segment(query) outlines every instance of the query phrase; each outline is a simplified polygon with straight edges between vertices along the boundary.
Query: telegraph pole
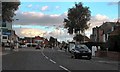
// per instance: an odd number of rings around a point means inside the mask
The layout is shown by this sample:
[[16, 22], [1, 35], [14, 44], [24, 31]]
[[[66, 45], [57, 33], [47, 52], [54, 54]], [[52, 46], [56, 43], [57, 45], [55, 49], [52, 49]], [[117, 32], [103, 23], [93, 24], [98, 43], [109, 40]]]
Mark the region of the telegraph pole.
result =
[[0, 53], [2, 50], [2, 2], [0, 0]]

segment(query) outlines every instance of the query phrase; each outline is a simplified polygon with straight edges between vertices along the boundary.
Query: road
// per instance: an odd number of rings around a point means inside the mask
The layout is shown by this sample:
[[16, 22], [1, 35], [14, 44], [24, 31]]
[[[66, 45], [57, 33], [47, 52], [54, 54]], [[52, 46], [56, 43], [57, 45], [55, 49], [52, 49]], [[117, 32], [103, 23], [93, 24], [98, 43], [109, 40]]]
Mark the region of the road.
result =
[[109, 61], [104, 59], [94, 57], [90, 60], [82, 59], [73, 59], [71, 58], [69, 53], [67, 52], [62, 51], [55, 48], [54, 49], [48, 48], [43, 49], [39, 50], [35, 50], [34, 48], [22, 48], [24, 49], [19, 49], [19, 51], [13, 52], [9, 54], [3, 55], [2, 58], [2, 69], [5, 70], [55, 70], [59, 71], [58, 70], [70, 72], [74, 70], [118, 70], [118, 63], [113, 61]]

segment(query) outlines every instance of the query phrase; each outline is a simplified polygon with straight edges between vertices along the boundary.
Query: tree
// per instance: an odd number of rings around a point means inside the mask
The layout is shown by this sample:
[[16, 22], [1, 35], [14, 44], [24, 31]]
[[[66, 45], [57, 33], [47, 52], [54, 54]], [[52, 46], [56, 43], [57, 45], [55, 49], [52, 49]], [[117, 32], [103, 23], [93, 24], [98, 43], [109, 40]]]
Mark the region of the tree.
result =
[[83, 38], [84, 36], [80, 34], [78, 35], [76, 35], [73, 39], [79, 42], [83, 41], [85, 39]]
[[14, 12], [18, 9], [18, 7], [20, 4], [19, 0], [18, 2], [2, 2], [2, 19], [5, 21], [12, 22], [14, 20], [12, 19], [15, 14]]
[[76, 2], [75, 5], [73, 8], [69, 8], [68, 13], [68, 17], [64, 19], [64, 27], [68, 29], [68, 33], [71, 34], [75, 33], [76, 35], [79, 34], [84, 33], [85, 30], [88, 29], [90, 24], [88, 22], [90, 19], [91, 14], [89, 13], [91, 13], [89, 9], [89, 7], [84, 7], [82, 3], [80, 2], [77, 4]]
[[58, 40], [53, 37], [50, 37], [49, 42], [50, 45], [55, 45], [57, 41]]

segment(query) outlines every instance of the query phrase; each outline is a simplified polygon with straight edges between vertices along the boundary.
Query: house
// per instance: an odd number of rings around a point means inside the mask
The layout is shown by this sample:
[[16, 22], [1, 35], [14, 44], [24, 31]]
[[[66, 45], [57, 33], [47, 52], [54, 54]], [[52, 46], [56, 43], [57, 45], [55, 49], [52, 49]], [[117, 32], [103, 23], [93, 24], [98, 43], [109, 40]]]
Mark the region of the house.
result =
[[89, 38], [86, 36], [85, 35], [84, 42], [91, 42], [90, 38]]
[[19, 40], [21, 44], [25, 44], [26, 46], [31, 45], [36, 45], [40, 43], [41, 45], [46, 44], [48, 44], [48, 40], [44, 38], [39, 36], [34, 36], [36, 37], [28, 37], [20, 38]]
[[119, 19], [116, 23], [116, 24], [113, 29], [113, 31], [109, 34], [111, 35], [109, 36], [120, 35], [120, 24]]
[[86, 42], [90, 42], [91, 41], [87, 36], [80, 34], [81, 35], [77, 35], [72, 39], [76, 41], [75, 42], [85, 43]]
[[1, 22], [0, 27], [0, 34], [1, 32], [0, 37], [0, 41], [2, 44], [3, 46], [6, 42], [7, 43], [8, 40], [10, 40], [10, 37], [12, 33], [12, 22], [8, 22], [4, 20], [0, 20], [0, 24]]
[[103, 35], [103, 42], [107, 42], [108, 40], [109, 34], [113, 31], [115, 26], [116, 26], [116, 22], [106, 22], [104, 23], [100, 26], [101, 30], [102, 28], [104, 32]]
[[103, 36], [103, 29], [99, 28], [101, 27], [95, 26], [97, 27], [94, 27], [92, 31], [93, 31], [91, 35], [90, 36], [91, 41], [94, 42], [103, 42], [102, 38], [103, 38], [102, 34]]
[[115, 51], [120, 52], [120, 26], [117, 26], [113, 29], [116, 29], [109, 34], [109, 38], [107, 42], [109, 50], [111, 51]]
[[39, 36], [35, 36], [33, 40], [34, 43], [44, 43], [44, 38]]
[[108, 40], [108, 38], [111, 32], [114, 31], [115, 25], [116, 27], [116, 22], [106, 22], [101, 25], [102, 26], [97, 27], [97, 26], [93, 28], [92, 33], [90, 37], [91, 41], [94, 42], [107, 42]]

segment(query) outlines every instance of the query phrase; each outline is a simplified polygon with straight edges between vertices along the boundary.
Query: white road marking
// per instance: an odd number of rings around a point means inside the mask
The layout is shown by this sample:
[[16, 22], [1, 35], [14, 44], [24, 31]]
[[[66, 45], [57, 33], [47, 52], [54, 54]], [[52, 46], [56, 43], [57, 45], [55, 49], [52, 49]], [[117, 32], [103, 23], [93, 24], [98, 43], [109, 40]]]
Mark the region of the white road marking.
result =
[[[48, 58], [42, 51], [41, 54], [47, 59], [49, 59], [52, 63], [56, 64], [56, 62], [51, 59]], [[67, 71], [67, 72], [71, 72], [71, 71], [61, 65], [59, 65], [59, 67]], [[43, 51], [45, 49], [41, 50]], [[54, 49], [53, 48], [53, 50], [54, 50]]]
[[45, 56], [46, 59], [49, 59], [47, 58], [49, 57]]
[[43, 56], [47, 59], [50, 59], [42, 52], [41, 52]]
[[51, 59], [50, 60], [51, 62], [55, 64], [56, 62]]
[[59, 66], [59, 67], [69, 72], [71, 72], [71, 71], [64, 67], [60, 65]]

